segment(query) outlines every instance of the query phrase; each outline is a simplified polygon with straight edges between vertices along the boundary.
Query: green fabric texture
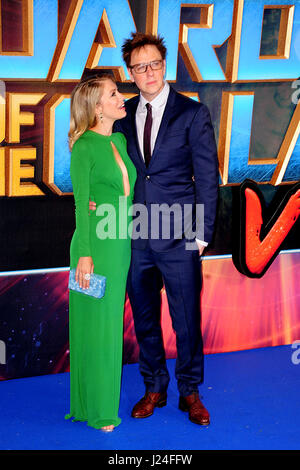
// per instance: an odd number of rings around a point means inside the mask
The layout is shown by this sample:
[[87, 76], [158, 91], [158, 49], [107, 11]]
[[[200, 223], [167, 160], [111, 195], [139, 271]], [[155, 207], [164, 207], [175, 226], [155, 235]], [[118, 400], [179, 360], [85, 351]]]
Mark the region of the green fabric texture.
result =
[[[136, 173], [135, 168], [127, 153], [125, 137], [120, 133], [114, 133], [110, 136], [105, 136], [89, 130], [84, 133], [73, 146], [71, 157], [71, 177], [75, 202], [76, 228], [71, 242], [70, 253], [70, 268], [76, 268], [80, 256], [92, 256], [95, 273], [106, 276], [106, 292], [101, 300], [76, 292], [69, 292], [70, 379], [70, 413], [66, 415], [66, 419], [71, 418], [75, 421], [86, 421], [88, 425], [97, 429], [109, 425], [119, 425], [121, 420], [118, 414], [119, 407], [123, 338], [123, 318], [126, 283], [131, 254], [131, 241], [129, 231], [131, 217], [125, 217], [132, 202]], [[122, 171], [114, 155], [111, 143], [115, 145], [127, 169], [130, 187], [130, 195], [125, 197]], [[89, 211], [89, 199], [96, 201], [97, 211]]]

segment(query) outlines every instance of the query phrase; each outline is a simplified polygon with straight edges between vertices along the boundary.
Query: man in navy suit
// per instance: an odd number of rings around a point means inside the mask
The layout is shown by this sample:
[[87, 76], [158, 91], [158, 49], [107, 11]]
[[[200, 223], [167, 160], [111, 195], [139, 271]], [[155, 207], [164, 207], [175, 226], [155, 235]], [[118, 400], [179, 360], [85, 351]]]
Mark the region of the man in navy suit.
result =
[[[161, 327], [161, 287], [165, 286], [173, 328], [176, 334], [177, 356], [175, 373], [179, 392], [179, 409], [189, 412], [189, 419], [197, 424], [208, 425], [210, 420], [209, 413], [199, 399], [198, 387], [203, 381], [203, 344], [201, 330], [200, 293], [202, 285], [201, 254], [212, 238], [216, 212], [218, 185], [218, 160], [213, 128], [207, 107], [174, 91], [164, 79], [166, 67], [166, 49], [160, 37], [136, 33], [123, 44], [122, 53], [131, 79], [140, 90], [140, 95], [126, 102], [127, 117], [116, 123], [115, 131], [120, 131], [126, 136], [128, 153], [138, 170], [133, 202], [147, 209], [148, 218], [141, 223], [140, 217], [136, 218], [137, 224], [134, 228], [136, 234], [140, 224], [141, 236], [132, 238], [132, 259], [128, 277], [127, 290], [132, 308], [136, 335], [140, 350], [139, 363], [145, 386], [145, 396], [133, 407], [132, 416], [136, 418], [145, 418], [153, 414], [154, 408], [164, 406], [167, 401], [167, 388], [170, 379], [166, 364]], [[203, 224], [195, 226], [197, 205], [204, 208]], [[188, 230], [183, 229], [184, 220], [190, 217], [192, 221]], [[185, 213], [186, 207], [190, 210], [187, 218]]]

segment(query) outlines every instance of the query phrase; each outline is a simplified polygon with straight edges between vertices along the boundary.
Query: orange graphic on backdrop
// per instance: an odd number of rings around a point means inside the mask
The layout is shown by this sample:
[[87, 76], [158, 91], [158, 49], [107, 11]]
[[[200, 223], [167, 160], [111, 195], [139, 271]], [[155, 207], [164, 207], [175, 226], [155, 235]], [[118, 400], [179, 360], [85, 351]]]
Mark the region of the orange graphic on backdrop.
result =
[[261, 202], [255, 191], [249, 188], [245, 189], [246, 206], [245, 229], [245, 257], [247, 268], [254, 274], [260, 274], [277, 251], [295, 223], [300, 213], [300, 189], [295, 192], [289, 199], [277, 220], [262, 241], [260, 240], [261, 228], [263, 223]]

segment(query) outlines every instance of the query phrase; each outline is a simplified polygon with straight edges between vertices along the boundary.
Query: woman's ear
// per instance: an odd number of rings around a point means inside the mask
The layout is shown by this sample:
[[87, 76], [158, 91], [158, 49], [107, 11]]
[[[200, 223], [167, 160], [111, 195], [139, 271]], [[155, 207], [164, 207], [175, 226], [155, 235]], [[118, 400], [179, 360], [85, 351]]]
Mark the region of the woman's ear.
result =
[[101, 123], [103, 118], [102, 109], [102, 105], [99, 103], [97, 103], [95, 110], [95, 115], [98, 122], [100, 119]]
[[97, 103], [96, 106], [95, 110], [95, 114], [98, 115], [101, 113], [102, 113], [102, 107], [101, 103]]

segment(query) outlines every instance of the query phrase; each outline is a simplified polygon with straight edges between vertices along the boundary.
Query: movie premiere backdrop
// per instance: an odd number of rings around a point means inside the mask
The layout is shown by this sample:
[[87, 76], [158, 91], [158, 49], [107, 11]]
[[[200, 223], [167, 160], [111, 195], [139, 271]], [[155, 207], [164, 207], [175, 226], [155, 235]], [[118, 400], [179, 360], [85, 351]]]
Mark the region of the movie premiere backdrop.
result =
[[[0, 306], [0, 379], [6, 379], [69, 371], [68, 334], [68, 288], [69, 245], [74, 229], [74, 202], [69, 171], [70, 157], [67, 142], [69, 123], [70, 93], [80, 80], [105, 70], [115, 76], [120, 90], [127, 99], [139, 92], [130, 81], [121, 56], [121, 43], [135, 31], [159, 33], [164, 37], [168, 49], [166, 78], [177, 91], [206, 104], [210, 110], [218, 148], [220, 194], [215, 237], [203, 259], [202, 326], [206, 354], [286, 344], [300, 340], [300, 303], [299, 290], [300, 256], [299, 217], [300, 207], [300, 101], [300, 0], [217, 0], [207, 3], [196, 1], [189, 3], [172, 0], [1, 0], [0, 33]], [[124, 331], [124, 363], [137, 362], [138, 354], [130, 305], [126, 297]], [[176, 347], [165, 293], [162, 289], [162, 325], [168, 359], [176, 356]]]

